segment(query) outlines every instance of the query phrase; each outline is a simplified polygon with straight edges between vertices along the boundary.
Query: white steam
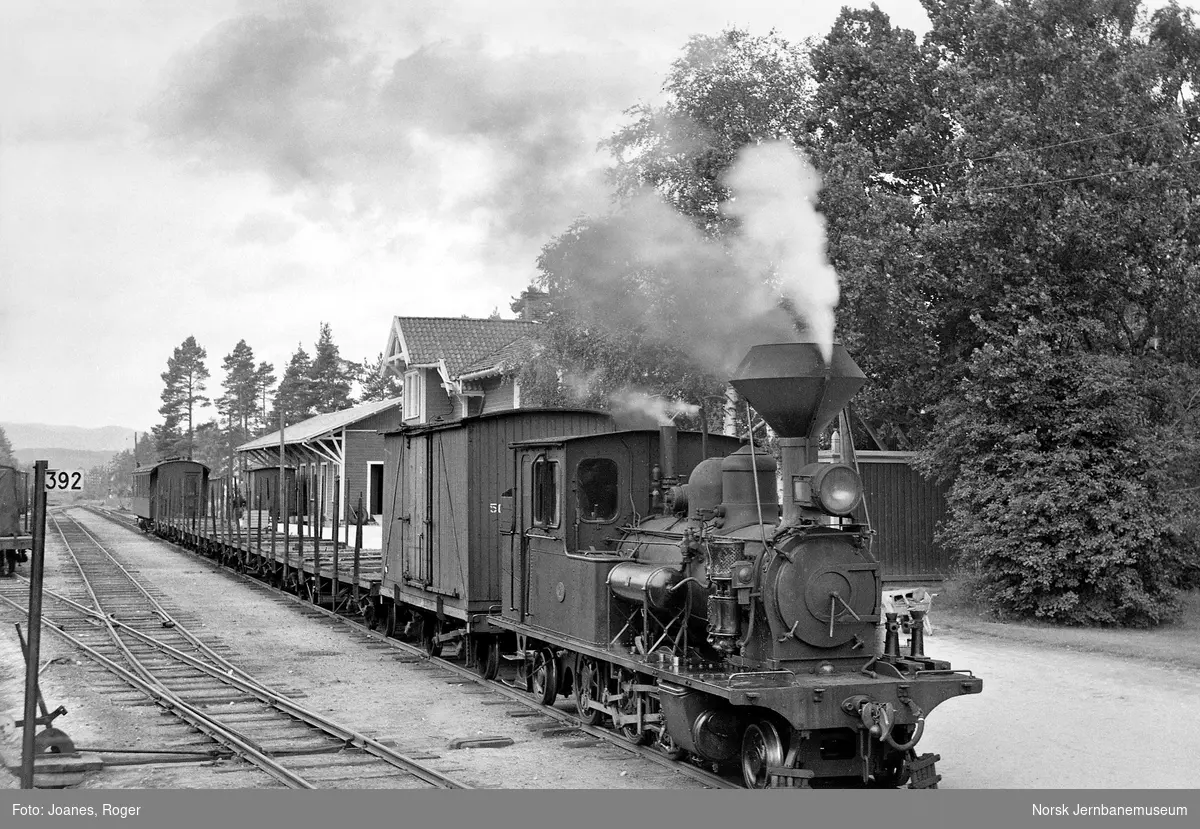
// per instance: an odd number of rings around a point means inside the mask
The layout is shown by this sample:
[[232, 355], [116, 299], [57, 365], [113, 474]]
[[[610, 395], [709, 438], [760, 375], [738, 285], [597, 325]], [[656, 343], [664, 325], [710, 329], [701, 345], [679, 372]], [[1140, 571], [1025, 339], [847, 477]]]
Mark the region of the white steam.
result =
[[740, 220], [740, 234], [736, 245], [739, 257], [750, 279], [762, 279], [768, 273], [780, 296], [788, 301], [803, 316], [813, 340], [818, 344], [827, 363], [831, 357], [835, 322], [834, 312], [839, 298], [837, 274], [826, 259], [825, 219], [814, 209], [821, 183], [818, 174], [798, 151], [784, 142], [777, 141], [743, 148], [725, 180], [734, 196], [724, 204], [724, 211]]
[[620, 418], [632, 415], [641, 415], [652, 419], [656, 425], [671, 425], [678, 416], [695, 417], [700, 413], [700, 407], [694, 404], [634, 390], [623, 390], [609, 396], [613, 412]]

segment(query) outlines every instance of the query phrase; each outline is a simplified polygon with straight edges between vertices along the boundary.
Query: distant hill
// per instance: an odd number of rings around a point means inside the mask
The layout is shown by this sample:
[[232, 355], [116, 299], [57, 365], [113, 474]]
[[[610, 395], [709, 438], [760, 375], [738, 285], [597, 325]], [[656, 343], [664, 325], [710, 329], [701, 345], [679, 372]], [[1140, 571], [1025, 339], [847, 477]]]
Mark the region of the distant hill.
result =
[[33, 448], [31, 449], [16, 449], [13, 453], [22, 467], [32, 467], [36, 460], [48, 460], [50, 469], [82, 470], [86, 472], [94, 467], [107, 465], [119, 450], [93, 450], [50, 448]]
[[84, 450], [94, 452], [102, 451], [112, 453], [133, 448], [133, 430], [125, 427], [113, 426], [94, 428], [41, 424], [0, 422], [16, 454], [23, 459], [22, 451], [42, 447], [53, 447], [66, 450]]

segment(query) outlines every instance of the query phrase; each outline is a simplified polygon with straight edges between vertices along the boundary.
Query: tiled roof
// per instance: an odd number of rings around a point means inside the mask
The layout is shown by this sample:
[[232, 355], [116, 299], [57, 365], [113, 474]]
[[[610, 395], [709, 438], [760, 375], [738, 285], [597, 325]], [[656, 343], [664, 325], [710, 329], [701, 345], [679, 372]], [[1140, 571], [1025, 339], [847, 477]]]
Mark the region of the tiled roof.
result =
[[529, 337], [522, 337], [507, 344], [497, 351], [482, 358], [463, 368], [459, 376], [468, 375], [491, 370], [506, 371], [521, 365], [534, 357], [539, 349], [537, 343]]
[[[392, 398], [384, 401], [374, 401], [336, 412], [317, 415], [304, 421], [288, 426], [283, 430], [285, 443], [294, 444], [326, 435], [344, 427], [349, 426], [387, 409], [401, 405], [401, 398]], [[278, 447], [280, 442], [280, 434], [278, 430], [237, 447], [237, 451], [246, 451], [265, 448]]]
[[407, 360], [409, 365], [435, 365], [443, 359], [450, 379], [472, 370], [477, 371], [496, 366], [493, 357], [529, 335], [536, 324], [528, 321], [462, 318], [395, 317], [395, 323], [403, 334]]

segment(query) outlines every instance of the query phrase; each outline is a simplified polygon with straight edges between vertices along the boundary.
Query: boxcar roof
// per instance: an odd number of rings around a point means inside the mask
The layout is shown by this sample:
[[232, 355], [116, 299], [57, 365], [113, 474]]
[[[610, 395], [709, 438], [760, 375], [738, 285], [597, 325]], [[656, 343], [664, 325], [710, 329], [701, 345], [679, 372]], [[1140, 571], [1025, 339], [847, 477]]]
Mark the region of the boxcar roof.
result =
[[[635, 435], [658, 434], [659, 430], [655, 428], [644, 428], [640, 429], [627, 429], [604, 433], [549, 437], [545, 438], [529, 439], [515, 442], [509, 445], [513, 447], [562, 446], [572, 442], [588, 440], [609, 439], [626, 435]], [[709, 432], [709, 438], [715, 440], [741, 442], [742, 438]], [[680, 430], [680, 434], [687, 434], [700, 435], [700, 432], [691, 430]]]
[[139, 467], [135, 469], [133, 474], [141, 474], [148, 473], [167, 465], [182, 463], [194, 464], [201, 467], [207, 472], [211, 471], [208, 466], [198, 461], [178, 458], [163, 461], [147, 466]]
[[481, 421], [535, 414], [574, 414], [592, 415], [611, 418], [611, 414], [602, 410], [581, 408], [536, 408], [528, 407], [524, 408], [504, 410], [441, 422], [402, 426], [398, 429], [382, 432], [386, 435], [414, 435], [449, 429], [460, 428]]

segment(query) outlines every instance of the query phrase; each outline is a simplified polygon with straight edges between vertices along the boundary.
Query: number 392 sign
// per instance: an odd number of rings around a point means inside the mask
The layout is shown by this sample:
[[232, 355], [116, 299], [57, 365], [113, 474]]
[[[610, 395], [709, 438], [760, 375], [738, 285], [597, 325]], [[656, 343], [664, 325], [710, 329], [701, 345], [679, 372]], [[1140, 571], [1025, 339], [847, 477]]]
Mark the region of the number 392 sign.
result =
[[61, 470], [47, 469], [45, 483], [45, 490], [49, 492], [72, 491], [83, 491], [84, 473], [79, 470]]

